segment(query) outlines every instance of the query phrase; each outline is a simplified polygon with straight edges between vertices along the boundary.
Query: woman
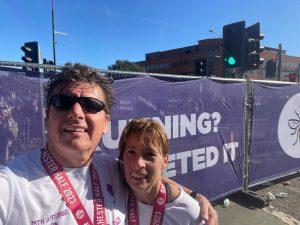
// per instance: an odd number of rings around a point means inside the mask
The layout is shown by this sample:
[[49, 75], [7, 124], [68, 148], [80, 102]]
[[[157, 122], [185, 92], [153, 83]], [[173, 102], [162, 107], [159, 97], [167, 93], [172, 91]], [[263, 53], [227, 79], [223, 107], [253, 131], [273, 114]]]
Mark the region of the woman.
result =
[[169, 148], [169, 144], [167, 136], [160, 124], [152, 119], [134, 119], [124, 129], [120, 139], [119, 146], [120, 152], [119, 159], [123, 162], [124, 176], [128, 185], [127, 214], [127, 224], [131, 225], [135, 224], [144, 225], [154, 224], [179, 225], [201, 224], [202, 219], [199, 215], [200, 207], [194, 199], [182, 190], [162, 182], [162, 172], [166, 167], [168, 162]]

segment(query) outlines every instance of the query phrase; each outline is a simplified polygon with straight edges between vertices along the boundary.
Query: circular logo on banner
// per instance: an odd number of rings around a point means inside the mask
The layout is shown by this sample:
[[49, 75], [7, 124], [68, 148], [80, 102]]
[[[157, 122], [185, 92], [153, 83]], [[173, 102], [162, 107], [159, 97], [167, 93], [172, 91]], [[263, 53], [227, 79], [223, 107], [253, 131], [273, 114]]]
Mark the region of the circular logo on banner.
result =
[[284, 152], [290, 156], [294, 158], [300, 158], [300, 93], [298, 93], [290, 98], [286, 103], [280, 115], [278, 125], [278, 136], [279, 142]]
[[78, 219], [82, 219], [84, 216], [84, 211], [82, 210], [77, 210], [76, 212], [76, 216]]

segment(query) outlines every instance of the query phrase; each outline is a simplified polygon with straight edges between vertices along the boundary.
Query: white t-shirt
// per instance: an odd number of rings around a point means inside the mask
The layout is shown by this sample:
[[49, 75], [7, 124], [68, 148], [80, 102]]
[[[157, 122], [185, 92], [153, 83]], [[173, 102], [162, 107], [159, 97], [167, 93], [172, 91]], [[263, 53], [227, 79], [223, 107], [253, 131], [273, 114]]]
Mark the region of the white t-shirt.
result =
[[[16, 158], [6, 167], [0, 167], [0, 225], [6, 224], [11, 225], [22, 225], [26, 224], [35, 225], [49, 224], [69, 225], [77, 223], [72, 213], [69, 209], [55, 185], [45, 170], [41, 162], [40, 157], [41, 151], [37, 150]], [[93, 164], [97, 170], [101, 185], [101, 189], [104, 197], [104, 204], [106, 211], [107, 224], [114, 225], [119, 225], [124, 224], [125, 216], [125, 192], [120, 178], [116, 159], [106, 154], [94, 154], [93, 159]], [[94, 215], [94, 209], [91, 185], [90, 175], [88, 167], [80, 168], [64, 168], [92, 222]]]
[[[167, 204], [166, 205], [165, 211], [163, 219], [163, 225], [202, 225], [202, 219], [200, 216], [200, 207], [197, 201], [181, 189], [179, 196], [173, 201]], [[138, 202], [139, 225], [149, 225], [151, 220], [153, 206]], [[126, 224], [128, 224], [128, 221], [126, 217]], [[127, 195], [128, 197], [128, 192]]]

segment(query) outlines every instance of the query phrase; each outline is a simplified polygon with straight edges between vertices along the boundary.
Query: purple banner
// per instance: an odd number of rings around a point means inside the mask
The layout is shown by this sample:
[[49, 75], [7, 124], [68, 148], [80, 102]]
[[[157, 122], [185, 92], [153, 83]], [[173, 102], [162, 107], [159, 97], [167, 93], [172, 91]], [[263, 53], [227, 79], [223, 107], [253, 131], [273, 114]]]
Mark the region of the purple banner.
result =
[[270, 179], [273, 179], [288, 173], [293, 172], [300, 168], [300, 86], [296, 84], [283, 84], [261, 83], [253, 82], [252, 84], [254, 93], [253, 122], [252, 135], [250, 153], [249, 176], [249, 184], [253, 184]]
[[108, 152], [118, 156], [117, 145], [121, 132], [130, 119], [138, 117], [150, 117], [160, 122], [164, 127], [168, 135], [170, 143], [170, 159], [166, 175], [178, 182], [213, 199], [222, 195], [241, 189], [243, 185], [243, 172], [244, 126], [243, 99], [245, 88], [245, 83], [228, 83], [218, 82], [206, 79], [181, 82], [169, 82], [150, 77], [142, 77], [115, 81], [115, 86], [117, 93], [116, 104], [113, 110], [110, 132], [103, 137], [102, 148]]
[[25, 77], [25, 72], [0, 71], [0, 148], [0, 164], [5, 164], [16, 156], [32, 149], [40, 148], [43, 144], [44, 140], [43, 111], [42, 84], [43, 80], [41, 79]]

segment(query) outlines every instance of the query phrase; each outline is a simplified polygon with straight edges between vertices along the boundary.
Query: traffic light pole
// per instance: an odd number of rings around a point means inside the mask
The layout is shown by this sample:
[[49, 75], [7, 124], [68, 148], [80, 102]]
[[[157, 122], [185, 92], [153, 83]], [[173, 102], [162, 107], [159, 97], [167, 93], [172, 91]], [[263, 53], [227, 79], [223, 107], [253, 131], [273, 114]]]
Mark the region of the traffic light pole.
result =
[[280, 42], [279, 46], [279, 50], [277, 54], [277, 63], [278, 61], [277, 68], [277, 80], [280, 81], [281, 66], [282, 51], [282, 45]]

